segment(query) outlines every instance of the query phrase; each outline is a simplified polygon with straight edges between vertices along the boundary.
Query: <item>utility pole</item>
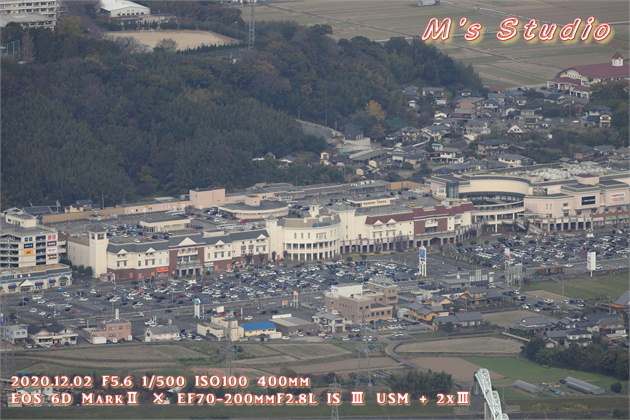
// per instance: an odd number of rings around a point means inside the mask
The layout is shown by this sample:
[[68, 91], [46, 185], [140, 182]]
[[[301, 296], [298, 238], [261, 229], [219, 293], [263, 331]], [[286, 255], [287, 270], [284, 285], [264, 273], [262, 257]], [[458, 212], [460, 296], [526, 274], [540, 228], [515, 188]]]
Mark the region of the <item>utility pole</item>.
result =
[[371, 371], [370, 367], [369, 354], [370, 349], [367, 340], [365, 339], [367, 332], [365, 320], [365, 309], [362, 309], [361, 314], [361, 341], [357, 344], [358, 359], [357, 364], [356, 387], [357, 391], [366, 391], [371, 396], [372, 388]]
[[255, 40], [255, 0], [249, 0], [250, 6], [250, 12], [249, 29], [248, 50], [252, 50]]
[[233, 360], [233, 355], [234, 349], [232, 339], [232, 324], [233, 320], [231, 315], [227, 315], [226, 318], [228, 324], [226, 338], [226, 375], [228, 378], [232, 376], [234, 371]]
[[[339, 420], [339, 417], [338, 404], [332, 404], [331, 420]], [[330, 392], [333, 394], [340, 393], [338, 386], [336, 373], [332, 384], [330, 384], [331, 387]]]

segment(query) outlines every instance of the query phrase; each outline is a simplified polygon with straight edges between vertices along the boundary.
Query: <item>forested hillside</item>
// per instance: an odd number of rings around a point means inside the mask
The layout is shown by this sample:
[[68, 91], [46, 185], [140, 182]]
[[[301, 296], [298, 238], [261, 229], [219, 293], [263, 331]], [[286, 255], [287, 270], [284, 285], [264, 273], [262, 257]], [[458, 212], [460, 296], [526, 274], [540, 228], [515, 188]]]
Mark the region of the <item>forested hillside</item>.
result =
[[238, 55], [217, 55], [207, 50], [176, 52], [164, 50], [138, 54], [133, 44], [92, 38], [71, 19], [62, 20], [57, 31], [38, 29], [24, 32], [10, 24], [2, 30], [3, 44], [18, 38], [29, 46], [26, 64], [2, 58], [2, 208], [41, 199], [59, 199], [65, 202], [80, 198], [105, 199], [107, 205], [156, 193], [178, 194], [191, 188], [218, 185], [233, 189], [265, 181], [285, 181], [303, 183], [341, 181], [342, 175], [332, 167], [298, 166], [285, 170], [268, 161], [251, 161], [269, 152], [279, 156], [306, 151], [318, 153], [327, 147], [323, 139], [303, 134], [295, 118], [342, 127], [350, 115], [365, 108], [367, 103], [375, 100], [389, 117], [397, 116], [402, 106], [401, 88], [412, 83], [419, 86], [440, 85], [455, 89], [464, 85], [480, 88], [480, 81], [470, 68], [464, 68], [423, 42], [392, 39], [383, 46], [363, 38], [335, 42], [327, 36], [331, 28], [324, 26], [307, 28], [284, 22], [258, 25], [256, 48]]

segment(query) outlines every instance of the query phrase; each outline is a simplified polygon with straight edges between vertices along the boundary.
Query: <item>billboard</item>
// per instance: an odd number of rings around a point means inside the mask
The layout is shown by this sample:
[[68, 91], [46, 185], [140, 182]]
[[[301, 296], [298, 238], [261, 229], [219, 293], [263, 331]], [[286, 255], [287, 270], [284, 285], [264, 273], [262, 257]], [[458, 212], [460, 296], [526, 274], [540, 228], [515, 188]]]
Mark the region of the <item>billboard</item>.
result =
[[626, 193], [624, 192], [620, 192], [618, 193], [611, 193], [610, 196], [610, 201], [613, 202], [624, 202], [626, 201], [625, 196], [626, 198]]
[[591, 271], [595, 271], [596, 269], [596, 252], [594, 251], [589, 251], [587, 255], [587, 269]]

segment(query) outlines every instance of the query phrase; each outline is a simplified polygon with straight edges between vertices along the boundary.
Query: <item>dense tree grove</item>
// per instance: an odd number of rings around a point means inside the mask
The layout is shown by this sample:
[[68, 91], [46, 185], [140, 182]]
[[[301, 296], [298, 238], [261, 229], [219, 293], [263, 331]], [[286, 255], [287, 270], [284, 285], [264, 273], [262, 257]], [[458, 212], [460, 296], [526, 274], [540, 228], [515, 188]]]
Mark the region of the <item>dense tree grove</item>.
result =
[[586, 346], [582, 346], [572, 343], [567, 347], [562, 349], [558, 348], [546, 348], [544, 340], [536, 336], [530, 340], [523, 349], [521, 354], [530, 360], [542, 365], [552, 366], [580, 370], [613, 376], [623, 380], [627, 380], [629, 376], [629, 356], [627, 351], [623, 349], [610, 349], [608, 345], [599, 341]]
[[[256, 49], [216, 55], [207, 49], [175, 53], [165, 48], [146, 53], [134, 42], [97, 39], [82, 29], [77, 17], [61, 20], [56, 31], [37, 29], [25, 31], [12, 24], [2, 29], [2, 41], [20, 40], [28, 46], [28, 62], [19, 63], [3, 59], [2, 76], [3, 187], [1, 196], [5, 206], [18, 205], [41, 199], [105, 198], [108, 204], [157, 193], [179, 194], [191, 188], [218, 185], [235, 190], [262, 181], [309, 183], [341, 181], [342, 176], [336, 168], [303, 165], [282, 170], [271, 161], [251, 161], [270, 152], [279, 157], [304, 152], [313, 156], [325, 149], [324, 139], [305, 134], [295, 120], [299, 113], [301, 119], [342, 127], [352, 113], [369, 109], [375, 119], [395, 116], [402, 106], [401, 87], [408, 85], [443, 85], [453, 90], [463, 86], [482, 87], [476, 74], [422, 42], [393, 39], [382, 45], [361, 37], [333, 42], [326, 24], [307, 28], [283, 21], [258, 25]], [[166, 8], [179, 2], [164, 3]]]

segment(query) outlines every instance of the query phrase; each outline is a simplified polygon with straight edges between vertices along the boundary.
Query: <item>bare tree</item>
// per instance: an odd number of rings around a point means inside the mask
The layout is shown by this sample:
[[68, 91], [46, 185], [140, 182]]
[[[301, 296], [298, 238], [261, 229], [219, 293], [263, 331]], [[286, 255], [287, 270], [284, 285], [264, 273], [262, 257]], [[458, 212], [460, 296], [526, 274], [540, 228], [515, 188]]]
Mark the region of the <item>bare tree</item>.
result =
[[29, 63], [35, 61], [35, 47], [33, 38], [29, 31], [25, 31], [22, 37], [21, 44], [21, 58], [23, 62]]
[[149, 51], [149, 47], [146, 45], [141, 43], [136, 39], [132, 37], [127, 37], [122, 36], [114, 38], [116, 43], [123, 51], [130, 53], [145, 53]]
[[176, 52], [177, 48], [177, 42], [170, 38], [166, 38], [168, 39], [163, 39], [157, 42], [156, 46], [154, 47], [154, 51]]

